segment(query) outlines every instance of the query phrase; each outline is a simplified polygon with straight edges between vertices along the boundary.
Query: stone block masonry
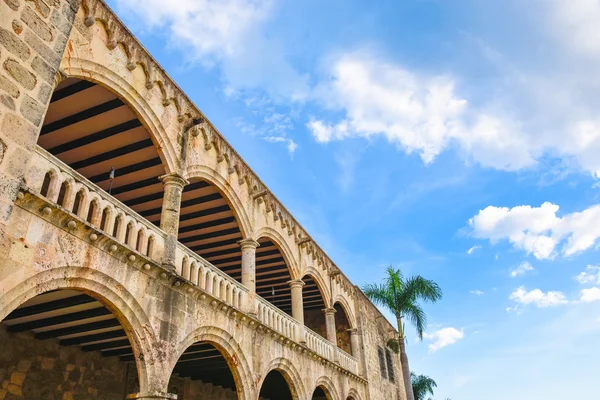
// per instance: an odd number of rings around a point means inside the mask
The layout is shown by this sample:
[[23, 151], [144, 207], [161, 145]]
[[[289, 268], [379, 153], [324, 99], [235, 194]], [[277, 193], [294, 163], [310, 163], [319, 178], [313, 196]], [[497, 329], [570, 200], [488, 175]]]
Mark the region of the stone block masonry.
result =
[[[62, 57], [65, 51], [66, 42], [72, 26], [75, 13], [80, 5], [78, 0], [1, 0], [0, 5], [0, 92], [0, 134], [3, 139], [4, 162], [0, 164], [0, 174], [4, 174], [4, 180], [11, 186], [18, 185], [23, 178], [24, 168], [14, 168], [18, 165], [23, 166], [27, 164], [28, 150], [32, 149], [36, 142], [41, 124], [50, 99], [51, 88]], [[12, 191], [1, 191], [0, 196], [0, 223], [5, 223], [11, 212], [16, 193]]]
[[[393, 328], [332, 261], [203, 114], [101, 0], [0, 0], [0, 400], [159, 399], [257, 400], [265, 397], [289, 400], [313, 400], [325, 396], [334, 400], [405, 399], [399, 357], [387, 356], [385, 344], [394, 334]], [[109, 195], [106, 176], [114, 159], [120, 180]], [[384, 351], [385, 368], [394, 368], [395, 380], [380, 372], [380, 348]], [[101, 303], [103, 308], [86, 307], [79, 296]], [[52, 310], [26, 308], [58, 301]], [[262, 390], [274, 375], [275, 393]], [[14, 317], [19, 309], [26, 316]]]

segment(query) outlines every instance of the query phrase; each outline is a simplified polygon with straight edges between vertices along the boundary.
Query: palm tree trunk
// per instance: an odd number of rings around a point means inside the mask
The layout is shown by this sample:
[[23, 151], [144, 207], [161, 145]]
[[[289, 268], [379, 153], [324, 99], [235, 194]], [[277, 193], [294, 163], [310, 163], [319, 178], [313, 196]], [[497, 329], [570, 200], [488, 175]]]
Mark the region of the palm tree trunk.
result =
[[397, 317], [398, 328], [399, 334], [399, 344], [400, 352], [401, 364], [406, 395], [406, 400], [415, 400], [411, 380], [410, 369], [409, 367], [408, 358], [406, 354], [404, 337], [403, 333], [401, 317]]

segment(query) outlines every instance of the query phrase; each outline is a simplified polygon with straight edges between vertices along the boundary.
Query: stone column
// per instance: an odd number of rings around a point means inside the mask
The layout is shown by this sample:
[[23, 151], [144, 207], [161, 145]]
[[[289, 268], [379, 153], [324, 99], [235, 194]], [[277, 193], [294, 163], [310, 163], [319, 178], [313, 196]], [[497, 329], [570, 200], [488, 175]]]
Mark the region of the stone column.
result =
[[248, 295], [242, 309], [251, 314], [256, 314], [256, 250], [260, 243], [250, 238], [249, 239], [245, 239], [238, 242], [241, 248], [242, 256], [241, 277], [242, 283], [248, 290]]
[[129, 394], [126, 399], [147, 400], [176, 400], [178, 396], [176, 394], [166, 393], [162, 393], [155, 392], [151, 393], [141, 393]]
[[358, 367], [358, 372], [359, 376], [364, 376], [364, 367], [363, 360], [360, 343], [360, 336], [359, 332], [357, 328], [352, 328], [347, 330], [350, 334], [351, 348], [351, 355], [357, 359]]
[[305, 284], [300, 278], [295, 280], [291, 280], [287, 282], [291, 289], [292, 313], [292, 317], [299, 322], [299, 329], [297, 340], [301, 343], [305, 343], [304, 317], [303, 302], [303, 298], [302, 289]]
[[332, 307], [321, 310], [325, 313], [326, 330], [327, 334], [327, 339], [331, 342], [337, 347], [336, 327], [335, 322], [335, 316], [336, 310]]
[[188, 184], [189, 182], [176, 173], [164, 175], [159, 178], [163, 182], [164, 188], [163, 204], [161, 213], [160, 228], [167, 234], [165, 242], [165, 246], [163, 260], [163, 266], [174, 271], [175, 269], [176, 247], [178, 232], [180, 212], [182, 194], [184, 186]]

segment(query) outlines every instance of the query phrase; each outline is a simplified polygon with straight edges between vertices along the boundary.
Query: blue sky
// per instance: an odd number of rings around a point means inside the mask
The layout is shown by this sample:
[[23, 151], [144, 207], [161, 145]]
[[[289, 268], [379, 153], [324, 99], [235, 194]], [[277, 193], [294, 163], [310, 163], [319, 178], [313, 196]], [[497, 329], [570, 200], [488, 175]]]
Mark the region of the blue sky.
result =
[[142, 8], [133, 0], [108, 1], [137, 36], [354, 283], [359, 284], [380, 280], [387, 265], [399, 266], [406, 275], [419, 274], [437, 281], [445, 291], [443, 301], [426, 307], [429, 318], [428, 336], [419, 343], [412, 328], [408, 328], [409, 356], [412, 370], [433, 377], [438, 383], [436, 399], [472, 400], [593, 398], [599, 391], [597, 361], [600, 357], [600, 271], [598, 253], [600, 234], [600, 122], [597, 111], [600, 101], [600, 0], [418, 0], [363, 2], [344, 0], [288, 2], [275, 0], [181, 0], [169, 7], [161, 0], [147, 0]]

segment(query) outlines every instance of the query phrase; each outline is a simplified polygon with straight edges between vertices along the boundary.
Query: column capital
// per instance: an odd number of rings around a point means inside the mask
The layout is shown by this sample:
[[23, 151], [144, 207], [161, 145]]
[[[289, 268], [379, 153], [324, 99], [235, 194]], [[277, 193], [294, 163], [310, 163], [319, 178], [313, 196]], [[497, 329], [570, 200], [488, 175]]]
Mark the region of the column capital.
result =
[[321, 310], [326, 314], [324, 315], [335, 315], [336, 311], [337, 312], [335, 308], [331, 307], [327, 308]]
[[246, 238], [248, 239], [244, 239], [237, 242], [240, 246], [242, 249], [247, 248], [251, 248], [255, 249], [259, 247], [260, 246], [259, 242], [258, 242], [251, 238]]
[[172, 173], [170, 174], [166, 174], [159, 177], [159, 178], [163, 183], [164, 185], [173, 184], [180, 186], [182, 188], [190, 183], [190, 182], [180, 175], [176, 173]]
[[289, 288], [297, 288], [297, 287], [301, 288], [306, 284], [300, 279], [296, 279], [285, 282], [291, 287]]
[[351, 336], [358, 335], [358, 333], [359, 333], [357, 328], [349, 328], [351, 329], [347, 329], [347, 331]]

